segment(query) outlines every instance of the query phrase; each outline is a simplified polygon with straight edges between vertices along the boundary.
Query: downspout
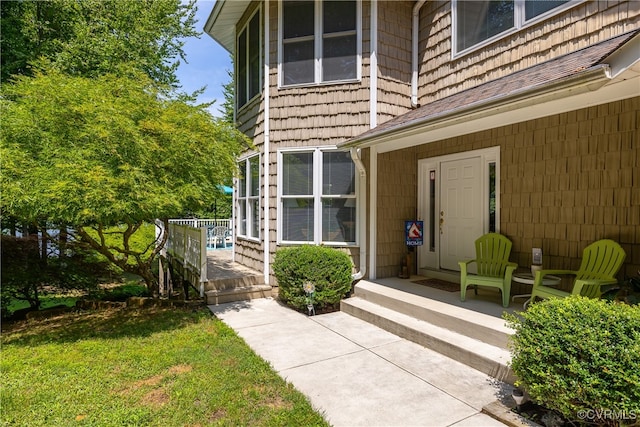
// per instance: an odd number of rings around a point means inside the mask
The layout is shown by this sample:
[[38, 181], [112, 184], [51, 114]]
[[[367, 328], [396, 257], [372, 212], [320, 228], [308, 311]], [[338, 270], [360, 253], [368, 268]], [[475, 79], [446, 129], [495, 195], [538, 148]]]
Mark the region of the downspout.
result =
[[353, 281], [362, 279], [366, 273], [367, 265], [367, 241], [366, 212], [366, 191], [367, 193], [366, 182], [367, 176], [365, 168], [361, 158], [361, 150], [358, 148], [350, 148], [350, 154], [358, 172], [358, 177], [360, 181], [359, 189], [359, 193], [357, 197], [358, 203], [358, 219], [357, 223], [359, 224], [360, 256], [359, 271], [351, 276]]
[[419, 28], [419, 16], [420, 10], [426, 1], [427, 0], [418, 0], [413, 7], [412, 24], [412, 69], [411, 92], [411, 104], [412, 108], [418, 108], [418, 62]]
[[[361, 279], [365, 276], [367, 268], [367, 242], [366, 211], [367, 177], [366, 170], [361, 158], [361, 150], [356, 148], [350, 148], [350, 154], [358, 172], [358, 177], [360, 181], [358, 186], [359, 192], [357, 196], [358, 204], [358, 222], [359, 227], [358, 234], [359, 238], [360, 254], [359, 271], [352, 275], [352, 280], [356, 281]], [[370, 129], [377, 127], [377, 34], [378, 4], [377, 0], [371, 0], [370, 25], [370, 89]]]
[[269, 285], [270, 281], [270, 244], [269, 225], [270, 221], [269, 217], [270, 169], [270, 128], [269, 124], [270, 114], [269, 107], [270, 109], [269, 84], [270, 79], [269, 68], [269, 1], [265, 2], [265, 9], [264, 14], [265, 18], [264, 25], [264, 68], [263, 76], [264, 86], [264, 141], [263, 152], [264, 188], [264, 204], [263, 202], [264, 211], [263, 215], [264, 219], [264, 236], [263, 240], [264, 244], [264, 281], [265, 285]]

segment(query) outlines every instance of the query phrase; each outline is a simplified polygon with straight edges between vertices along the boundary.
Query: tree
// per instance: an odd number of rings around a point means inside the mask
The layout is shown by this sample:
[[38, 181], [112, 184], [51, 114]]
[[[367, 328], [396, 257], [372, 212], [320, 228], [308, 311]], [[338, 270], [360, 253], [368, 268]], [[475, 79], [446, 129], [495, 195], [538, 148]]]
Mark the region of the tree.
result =
[[0, 1], [2, 36], [1, 50], [2, 72], [2, 83], [8, 81], [11, 75], [21, 74], [32, 75], [34, 65], [43, 61], [68, 74], [88, 76], [96, 76], [112, 72], [124, 63], [133, 63], [155, 81], [176, 87], [178, 83], [175, 74], [180, 59], [185, 60], [182, 48], [185, 38], [200, 35], [195, 29], [195, 0], [183, 4], [180, 0], [89, 0], [77, 1], [67, 0], [25, 1]]
[[[3, 214], [17, 217], [26, 223], [39, 224], [44, 218], [48, 223], [68, 229], [74, 239], [92, 248], [123, 270], [142, 276], [152, 294], [157, 295], [158, 281], [150, 268], [166, 238], [163, 232], [155, 242], [142, 250], [133, 250], [131, 244], [132, 236], [146, 223], [159, 219], [167, 225], [169, 218], [209, 206], [222, 192], [218, 184], [226, 181], [236, 168], [235, 159], [245, 141], [244, 137], [229, 124], [213, 118], [207, 110], [208, 105], [191, 105], [182, 98], [174, 99], [167, 97], [167, 87], [158, 85], [138, 70], [121, 68], [118, 73], [91, 78], [66, 75], [59, 71], [37, 72], [34, 77], [18, 76], [13, 84], [3, 86], [1, 102], [3, 125], [0, 130], [0, 150], [3, 166], [0, 182], [3, 196], [0, 204]], [[116, 247], [107, 237], [108, 233], [117, 234], [122, 241]]]
[[233, 124], [235, 123], [235, 81], [233, 69], [233, 62], [234, 64], [233, 56], [231, 56], [232, 70], [227, 70], [228, 75], [230, 80], [223, 85], [223, 89], [224, 101], [221, 106], [222, 118], [227, 122]]

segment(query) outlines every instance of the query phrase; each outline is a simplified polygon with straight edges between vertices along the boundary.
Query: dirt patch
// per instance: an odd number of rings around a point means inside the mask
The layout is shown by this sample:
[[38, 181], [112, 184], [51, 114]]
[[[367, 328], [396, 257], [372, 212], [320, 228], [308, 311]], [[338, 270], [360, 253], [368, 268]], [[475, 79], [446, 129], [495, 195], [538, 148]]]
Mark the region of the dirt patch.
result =
[[281, 396], [277, 394], [273, 394], [273, 390], [262, 385], [258, 386], [257, 385], [253, 387], [244, 391], [245, 396], [249, 396], [251, 394], [256, 394], [261, 396], [262, 401], [261, 405], [267, 407], [271, 409], [279, 409], [292, 410], [293, 406], [291, 402], [285, 401]]
[[263, 406], [266, 406], [272, 409], [278, 409], [290, 410], [294, 409], [292, 403], [286, 401], [280, 397], [276, 397], [276, 398], [267, 399], [263, 404]]
[[223, 419], [227, 417], [227, 412], [225, 409], [221, 408], [214, 412], [209, 416], [209, 420], [210, 422], [214, 422], [218, 420]]
[[158, 407], [162, 406], [170, 401], [170, 396], [165, 390], [166, 380], [168, 376], [175, 376], [190, 372], [194, 369], [191, 365], [182, 364], [173, 366], [168, 369], [167, 374], [160, 374], [152, 376], [148, 378], [133, 382], [130, 386], [126, 387], [118, 393], [125, 395], [129, 395], [140, 389], [152, 388], [147, 392], [145, 393], [141, 399], [142, 404], [154, 407]]
[[165, 376], [162, 375], [158, 375], [142, 380], [135, 382], [130, 389], [135, 390], [139, 389], [143, 387], [154, 387], [160, 385]]
[[160, 407], [166, 405], [170, 400], [170, 396], [161, 388], [152, 390], [145, 394], [141, 400], [142, 404], [153, 407]]
[[177, 375], [189, 372], [191, 372], [193, 369], [191, 365], [187, 365], [181, 364], [183, 365], [177, 365], [170, 368], [169, 371], [170, 374], [177, 374]]

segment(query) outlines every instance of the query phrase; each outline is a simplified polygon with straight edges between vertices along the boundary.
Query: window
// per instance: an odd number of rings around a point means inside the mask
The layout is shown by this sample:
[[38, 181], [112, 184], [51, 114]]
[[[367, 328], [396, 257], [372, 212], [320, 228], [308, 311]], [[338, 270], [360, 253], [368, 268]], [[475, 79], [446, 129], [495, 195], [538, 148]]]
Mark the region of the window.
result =
[[574, 5], [580, 2], [565, 0], [554, 1], [549, 0], [454, 0], [453, 5], [454, 27], [454, 44], [456, 53], [462, 53], [490, 42], [515, 30], [522, 28], [532, 22], [537, 21]]
[[438, 229], [436, 229], [436, 219], [437, 215], [436, 206], [436, 177], [437, 173], [436, 169], [431, 169], [433, 170], [429, 170], [429, 193], [428, 208], [429, 228], [430, 232], [428, 233], [429, 237], [429, 252], [435, 252], [436, 248], [436, 235], [438, 235]]
[[255, 155], [239, 163], [239, 177], [238, 184], [239, 188], [237, 204], [238, 212], [238, 236], [259, 239], [260, 209], [260, 155]]
[[348, 152], [329, 150], [316, 149], [309, 151], [280, 151], [279, 163], [280, 167], [279, 180], [280, 197], [279, 202], [279, 241], [285, 242], [325, 244], [356, 244], [356, 207], [355, 184], [355, 167]]
[[261, 44], [260, 39], [260, 14], [257, 10], [239, 34], [237, 44], [237, 99], [238, 109], [246, 103], [261, 92], [261, 53], [260, 48]]
[[332, 1], [326, 0], [321, 2], [307, 1], [281, 1], [281, 43], [280, 69], [282, 85], [312, 84], [333, 81], [358, 79], [360, 41], [358, 25], [359, 21], [359, 1]]
[[488, 163], [488, 200], [488, 217], [489, 221], [488, 228], [489, 232], [496, 232], [496, 165], [496, 161], [492, 161]]

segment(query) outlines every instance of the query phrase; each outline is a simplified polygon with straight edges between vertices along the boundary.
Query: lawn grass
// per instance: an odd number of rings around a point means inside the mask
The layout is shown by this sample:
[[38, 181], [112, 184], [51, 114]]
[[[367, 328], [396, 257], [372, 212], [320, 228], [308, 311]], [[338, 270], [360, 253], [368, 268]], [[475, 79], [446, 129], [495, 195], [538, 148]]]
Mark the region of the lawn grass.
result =
[[313, 410], [306, 398], [280, 377], [227, 326], [203, 307], [195, 309], [161, 308], [139, 309], [117, 309], [89, 312], [75, 312], [49, 319], [20, 322], [8, 327], [2, 334], [2, 357], [0, 361], [0, 420], [3, 426], [186, 426], [229, 425], [299, 426], [328, 425], [322, 416]]
[[[70, 307], [74, 306], [78, 298], [73, 296], [66, 296], [55, 295], [51, 296], [41, 296], [40, 298], [41, 304], [40, 308], [43, 309], [49, 308], [60, 305], [65, 305]], [[10, 312], [14, 312], [18, 310], [28, 308], [30, 304], [26, 301], [13, 299], [6, 309]]]

